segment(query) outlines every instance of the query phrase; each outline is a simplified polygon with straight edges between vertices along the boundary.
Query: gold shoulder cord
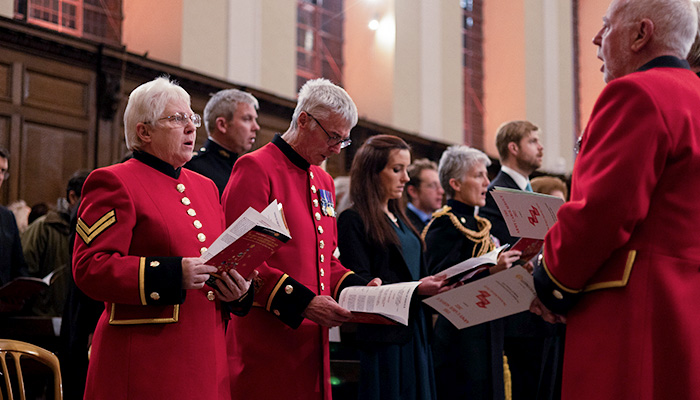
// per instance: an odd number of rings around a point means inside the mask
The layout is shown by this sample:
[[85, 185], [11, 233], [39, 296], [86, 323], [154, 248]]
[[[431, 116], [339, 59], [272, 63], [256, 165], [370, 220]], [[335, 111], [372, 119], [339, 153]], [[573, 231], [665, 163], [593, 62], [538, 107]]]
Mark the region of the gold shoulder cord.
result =
[[483, 255], [492, 250], [493, 250], [494, 246], [490, 236], [491, 223], [486, 219], [475, 215], [474, 217], [476, 220], [479, 231], [470, 230], [463, 226], [457, 217], [451, 212], [451, 207], [445, 205], [443, 208], [435, 212], [431, 220], [422, 231], [421, 236], [424, 240], [431, 223], [438, 218], [445, 215], [449, 217], [455, 228], [469, 240], [475, 243], [475, 245], [472, 253], [472, 257], [477, 257]]

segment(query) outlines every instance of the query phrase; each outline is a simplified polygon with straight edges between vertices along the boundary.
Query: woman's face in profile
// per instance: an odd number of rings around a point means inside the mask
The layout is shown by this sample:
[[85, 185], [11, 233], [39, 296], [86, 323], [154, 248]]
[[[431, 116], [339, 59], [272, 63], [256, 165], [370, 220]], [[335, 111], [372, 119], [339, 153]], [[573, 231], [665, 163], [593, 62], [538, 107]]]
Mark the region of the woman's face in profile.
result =
[[160, 116], [158, 121], [145, 125], [149, 131], [150, 142], [143, 150], [170, 164], [174, 169], [182, 166], [191, 159], [196, 139], [196, 128], [191, 116], [194, 114], [187, 102], [183, 101], [177, 101], [167, 105], [162, 116]]

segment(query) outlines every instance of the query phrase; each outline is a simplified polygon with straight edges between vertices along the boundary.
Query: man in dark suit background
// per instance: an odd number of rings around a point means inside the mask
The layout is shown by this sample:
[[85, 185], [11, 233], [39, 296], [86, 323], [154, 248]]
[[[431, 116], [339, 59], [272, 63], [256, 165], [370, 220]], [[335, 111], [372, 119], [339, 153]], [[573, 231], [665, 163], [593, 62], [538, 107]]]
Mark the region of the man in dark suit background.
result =
[[213, 94], [205, 107], [203, 115], [203, 121], [209, 137], [199, 150], [194, 152], [191, 160], [185, 164], [185, 168], [195, 171], [213, 180], [221, 195], [229, 179], [234, 164], [238, 157], [252, 148], [260, 127], [257, 123], [259, 103], [253, 95], [236, 89], [225, 89]]
[[[557, 332], [564, 328], [544, 323], [527, 312], [523, 312], [510, 317], [505, 318], [505, 340], [504, 347], [511, 373], [513, 399], [546, 399], [559, 398], [561, 353], [561, 346], [555, 345], [562, 341], [556, 340]], [[486, 198], [486, 205], [479, 210], [479, 215], [489, 220], [492, 225], [491, 234], [497, 238], [501, 244], [513, 244], [519, 239], [510, 235], [505, 221], [490, 192], [496, 187], [503, 187], [512, 189], [532, 191], [529, 176], [542, 165], [543, 147], [540, 142], [540, 132], [538, 127], [530, 121], [508, 121], [499, 127], [496, 136], [496, 146], [500, 156], [501, 169], [489, 186]]]
[[[28, 276], [28, 271], [23, 255], [19, 232], [14, 214], [8, 209], [0, 205], [0, 286], [1, 286], [20, 276]], [[9, 152], [0, 147], [0, 188], [5, 179], [9, 177]], [[23, 303], [9, 303], [0, 298], [0, 312], [9, 311], [16, 311], [21, 308]]]
[[423, 158], [414, 161], [408, 168], [409, 181], [406, 185], [405, 193], [408, 199], [406, 213], [409, 220], [420, 234], [424, 227], [431, 218], [433, 212], [442, 206], [444, 191], [439, 180], [437, 164], [433, 161]]
[[496, 187], [501, 187], [532, 191], [529, 180], [529, 176], [542, 165], [543, 148], [539, 140], [540, 133], [538, 127], [529, 121], [511, 121], [503, 124], [499, 127], [496, 137], [496, 144], [501, 164], [501, 169], [488, 188], [489, 193], [487, 194], [486, 205], [479, 210], [480, 216], [487, 218], [492, 224], [491, 233], [503, 244], [514, 244], [518, 238], [510, 236], [505, 222], [490, 192]]

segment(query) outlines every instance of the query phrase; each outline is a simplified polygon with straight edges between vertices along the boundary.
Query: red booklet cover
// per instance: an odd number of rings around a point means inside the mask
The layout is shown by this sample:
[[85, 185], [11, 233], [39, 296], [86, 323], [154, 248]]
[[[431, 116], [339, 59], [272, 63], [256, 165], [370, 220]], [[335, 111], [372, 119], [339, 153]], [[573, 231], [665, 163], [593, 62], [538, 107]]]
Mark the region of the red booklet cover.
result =
[[207, 263], [207, 265], [217, 266], [217, 274], [211, 274], [220, 279], [220, 274], [233, 268], [237, 269], [241, 268], [244, 271], [249, 271], [257, 267], [265, 261], [283, 244], [287, 242], [290, 238], [271, 229], [256, 225], [223, 250], [211, 258]]
[[525, 238], [521, 238], [512, 246], [511, 250], [518, 250], [522, 252], [522, 254], [519, 260], [519, 263], [525, 264], [537, 255], [541, 250], [545, 241], [540, 239]]
[[207, 264], [219, 268], [213, 276], [220, 279], [220, 274], [231, 269], [237, 269], [245, 276], [265, 261], [282, 245], [292, 238], [287, 226], [281, 204], [274, 199], [261, 213], [250, 207], [220, 235], [202, 256]]

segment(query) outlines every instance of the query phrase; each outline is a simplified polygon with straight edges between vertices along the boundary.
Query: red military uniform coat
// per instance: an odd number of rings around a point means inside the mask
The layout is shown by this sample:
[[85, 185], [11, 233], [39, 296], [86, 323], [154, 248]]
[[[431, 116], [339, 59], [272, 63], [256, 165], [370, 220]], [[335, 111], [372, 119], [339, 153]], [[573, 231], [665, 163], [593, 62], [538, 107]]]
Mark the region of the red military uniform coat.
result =
[[[284, 245], [266, 262], [256, 268], [260, 272], [256, 283], [254, 307], [246, 318], [231, 321], [227, 333], [233, 398], [266, 399], [331, 399], [329, 365], [328, 330], [311, 321], [302, 318], [301, 314], [315, 295], [336, 295], [346, 285], [367, 283], [342, 266], [333, 255], [337, 242], [336, 221], [333, 209], [335, 195], [333, 179], [319, 167], [311, 165], [300, 156], [278, 135], [267, 145], [238, 159], [222, 198], [227, 224], [231, 223], [250, 206], [261, 212], [275, 198], [281, 203], [292, 239]], [[328, 193], [332, 202], [323, 213], [321, 194], [323, 190]], [[238, 271], [244, 276], [250, 273], [251, 268]]]
[[93, 171], [84, 184], [75, 245], [73, 266], [76, 284], [90, 297], [106, 302], [106, 309], [99, 321], [93, 339], [85, 399], [193, 399], [230, 399], [228, 368], [226, 363], [225, 340], [220, 304], [206, 286], [200, 290], [182, 290], [181, 257], [198, 257], [202, 248], [211, 244], [224, 229], [223, 211], [218, 201], [218, 191], [213, 182], [189, 170], [181, 169], [179, 173], [167, 164], [146, 153], [137, 153], [134, 160]]
[[691, 72], [680, 67], [685, 62], [673, 57], [661, 57], [644, 66], [640, 71], [611, 81], [601, 93], [582, 138], [580, 152], [574, 169], [571, 201], [561, 207], [557, 222], [546, 236], [544, 266], [535, 273], [538, 295], [549, 308], [558, 312], [568, 312], [563, 383], [563, 399], [700, 399], [700, 320], [698, 312], [700, 301], [700, 249], [697, 232], [700, 227], [700, 79]]

